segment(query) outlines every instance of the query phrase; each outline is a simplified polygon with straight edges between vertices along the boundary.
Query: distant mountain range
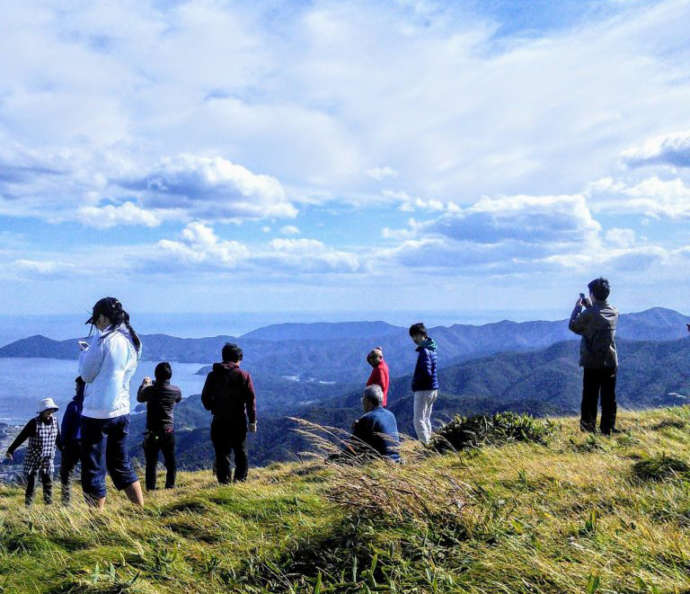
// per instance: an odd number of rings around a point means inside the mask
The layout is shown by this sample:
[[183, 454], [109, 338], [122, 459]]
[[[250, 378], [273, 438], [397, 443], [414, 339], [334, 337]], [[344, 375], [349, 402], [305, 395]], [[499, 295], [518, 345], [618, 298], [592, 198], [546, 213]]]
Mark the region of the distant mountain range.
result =
[[[316, 382], [334, 382], [338, 385], [350, 385], [366, 378], [369, 370], [365, 360], [366, 353], [375, 346], [382, 346], [393, 377], [408, 373], [415, 360], [414, 346], [410, 341], [406, 328], [398, 327], [381, 322], [349, 322], [328, 324], [283, 324], [265, 327], [240, 337], [221, 336], [196, 339], [187, 339], [158, 334], [142, 336], [144, 360], [153, 361], [165, 360], [209, 364], [219, 359], [222, 345], [227, 341], [238, 342], [245, 351], [245, 366], [257, 376], [264, 374], [273, 378], [311, 379]], [[429, 330], [438, 345], [441, 367], [501, 352], [515, 352], [541, 349], [561, 341], [577, 339], [568, 329], [566, 320], [557, 321], [513, 322], [506, 321], [478, 326], [457, 324], [449, 327], [436, 327]], [[682, 338], [687, 332], [685, 326], [690, 318], [672, 310], [656, 308], [642, 312], [621, 315], [618, 333], [619, 339], [664, 341]], [[38, 335], [14, 342], [0, 349], [0, 357], [39, 357], [75, 360], [79, 351], [75, 340], [57, 341]]]

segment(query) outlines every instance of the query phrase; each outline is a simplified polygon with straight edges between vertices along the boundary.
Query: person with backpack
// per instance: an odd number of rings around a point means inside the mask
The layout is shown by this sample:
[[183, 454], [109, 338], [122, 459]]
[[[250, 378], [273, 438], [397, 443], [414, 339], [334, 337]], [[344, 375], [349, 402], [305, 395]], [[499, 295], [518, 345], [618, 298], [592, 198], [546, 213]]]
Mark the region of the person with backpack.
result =
[[412, 390], [414, 394], [414, 426], [419, 440], [425, 444], [429, 443], [432, 432], [431, 416], [433, 405], [438, 397], [439, 383], [437, 369], [437, 346], [434, 340], [428, 336], [426, 326], [422, 323], [415, 323], [409, 329], [409, 335], [417, 346], [416, 350], [418, 354], [417, 360], [412, 381]]
[[79, 363], [79, 374], [86, 383], [81, 421], [81, 448], [82, 486], [87, 503], [100, 509], [105, 506], [106, 492], [105, 474], [107, 470], [117, 490], [124, 490], [129, 500], [142, 507], [144, 503], [140, 482], [128, 456], [127, 441], [130, 418], [130, 382], [140, 360], [142, 344], [130, 323], [130, 316], [124, 309], [120, 301], [112, 297], [104, 297], [93, 306], [91, 318], [85, 322], [98, 330], [89, 343], [80, 342], [81, 352]]
[[38, 415], [28, 422], [7, 450], [6, 457], [11, 462], [15, 451], [24, 441], [29, 440], [27, 451], [24, 458], [23, 471], [26, 482], [25, 503], [27, 507], [31, 506], [35, 491], [35, 485], [36, 473], [40, 476], [43, 487], [44, 503], [49, 506], [52, 502], [52, 478], [54, 471], [54, 461], [57, 441], [59, 436], [59, 428], [57, 420], [54, 414], [59, 408], [51, 397], [40, 400]]
[[367, 355], [367, 361], [373, 369], [365, 386], [376, 385], [381, 386], [383, 397], [381, 406], [386, 407], [387, 403], [387, 398], [390, 381], [389, 376], [389, 369], [387, 364], [384, 360], [382, 347], [376, 347]]
[[79, 375], [75, 380], [75, 395], [72, 400], [67, 406], [62, 421], [60, 434], [57, 442], [57, 446], [61, 453], [60, 473], [61, 485], [61, 497], [63, 505], [69, 505], [71, 501], [71, 476], [80, 459], [81, 451], [81, 415], [83, 404], [85, 383]]
[[239, 368], [244, 354], [237, 344], [226, 343], [222, 350], [223, 363], [215, 363], [211, 371], [207, 376], [201, 398], [204, 407], [212, 412], [211, 437], [215, 452], [215, 465], [218, 482], [222, 484], [230, 483], [231, 474], [230, 467], [230, 455], [234, 450], [235, 462], [234, 482], [246, 480], [248, 472], [247, 431], [257, 432], [256, 396], [251, 375], [246, 371]]
[[160, 362], [155, 369], [155, 383], [148, 377], [144, 378], [137, 395], [138, 402], [147, 403], [146, 436], [144, 442], [144, 449], [146, 461], [146, 490], [151, 491], [156, 489], [156, 474], [159, 452], [162, 452], [166, 471], [165, 489], [174, 488], [176, 476], [175, 444], [174, 425], [174, 406], [182, 400], [182, 394], [178, 387], [170, 384], [172, 373], [171, 365], [167, 362]]
[[618, 432], [615, 426], [617, 409], [615, 392], [618, 363], [618, 358], [615, 340], [616, 329], [619, 316], [617, 309], [607, 302], [611, 290], [608, 280], [600, 277], [588, 283], [589, 300], [582, 293], [572, 312], [569, 323], [569, 329], [582, 337], [580, 347], [580, 365], [583, 369], [583, 384], [580, 427], [583, 432], [595, 432], [599, 397], [602, 410], [600, 424], [601, 433], [607, 435]]

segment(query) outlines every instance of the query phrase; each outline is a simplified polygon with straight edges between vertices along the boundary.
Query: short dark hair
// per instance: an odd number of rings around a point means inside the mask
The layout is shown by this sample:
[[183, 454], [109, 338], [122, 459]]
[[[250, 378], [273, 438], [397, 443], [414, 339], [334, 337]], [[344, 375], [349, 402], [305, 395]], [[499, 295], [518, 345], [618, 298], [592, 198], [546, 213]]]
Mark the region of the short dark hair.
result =
[[601, 301], [605, 301], [608, 297], [610, 293], [610, 286], [608, 280], [602, 277], [600, 277], [591, 281], [588, 285], [588, 288], [590, 292], [597, 300]]
[[157, 381], [165, 381], [169, 380], [172, 376], [172, 370], [171, 366], [169, 362], [160, 362], [156, 367], [154, 373], [155, 377]]
[[237, 345], [233, 343], [226, 343], [222, 350], [222, 357], [224, 362], [240, 362], [243, 358], [243, 352], [241, 348]]
[[409, 336], [413, 336], [417, 334], [420, 334], [426, 337], [427, 335], [427, 329], [423, 323], [419, 322], [414, 324], [410, 326], [409, 331]]

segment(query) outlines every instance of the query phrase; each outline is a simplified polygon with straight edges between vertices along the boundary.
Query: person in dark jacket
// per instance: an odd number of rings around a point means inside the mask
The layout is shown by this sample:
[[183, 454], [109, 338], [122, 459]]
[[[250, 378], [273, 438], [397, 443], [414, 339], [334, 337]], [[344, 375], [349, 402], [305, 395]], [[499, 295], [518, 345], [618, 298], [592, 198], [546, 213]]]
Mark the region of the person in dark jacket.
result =
[[35, 490], [35, 481], [37, 472], [42, 480], [44, 503], [48, 505], [52, 503], [52, 476], [54, 472], [54, 460], [57, 441], [59, 437], [59, 426], [54, 414], [59, 409], [52, 398], [44, 398], [40, 403], [37, 416], [31, 419], [25, 426], [7, 450], [6, 456], [8, 460], [12, 461], [14, 452], [24, 441], [29, 440], [27, 451], [24, 460], [23, 471], [26, 482], [25, 503], [27, 507], [32, 504]]
[[61, 497], [63, 505], [69, 505], [71, 500], [71, 477], [80, 459], [81, 445], [80, 439], [81, 423], [81, 413], [83, 405], [85, 383], [79, 375], [75, 380], [75, 395], [66, 408], [62, 419], [60, 435], [58, 439], [57, 446], [61, 453], [60, 473], [61, 483]]
[[239, 368], [243, 357], [242, 349], [235, 344], [227, 343], [222, 350], [223, 363], [214, 363], [212, 371], [208, 375], [202, 393], [202, 402], [205, 408], [212, 412], [211, 437], [215, 451], [216, 474], [219, 482], [224, 485], [230, 482], [230, 455], [234, 450], [235, 464], [234, 481], [245, 481], [248, 472], [247, 431], [256, 432], [257, 428], [256, 407], [256, 397], [251, 374]]
[[365, 414], [355, 421], [352, 428], [352, 434], [355, 439], [354, 444], [357, 451], [362, 451], [362, 447], [357, 447], [365, 444], [369, 454], [376, 453], [381, 456], [386, 457], [396, 462], [400, 462], [399, 449], [400, 441], [395, 414], [383, 407], [383, 392], [380, 386], [375, 383], [365, 388], [362, 399], [362, 404]]
[[434, 340], [429, 337], [426, 328], [423, 323], [415, 323], [409, 329], [410, 337], [417, 346], [416, 350], [418, 354], [417, 361], [412, 381], [412, 390], [414, 394], [414, 426], [418, 437], [424, 444], [428, 444], [432, 433], [431, 416], [433, 405], [438, 396], [439, 384], [437, 370], [437, 346]]
[[137, 394], [137, 401], [147, 404], [147, 431], [144, 442], [144, 449], [146, 461], [146, 487], [148, 491], [156, 490], [156, 471], [158, 462], [159, 452], [162, 452], [166, 471], [166, 489], [174, 488], [176, 476], [175, 443], [174, 428], [174, 406], [182, 400], [182, 394], [178, 387], [170, 384], [172, 373], [171, 365], [167, 362], [160, 362], [155, 369], [155, 383], [148, 377], [144, 378]]
[[580, 427], [582, 431], [595, 432], [599, 396], [602, 410], [600, 425], [601, 432], [608, 435], [619, 431], [615, 427], [617, 407], [615, 393], [618, 359], [615, 341], [615, 334], [619, 315], [617, 309], [607, 302], [610, 291], [609, 282], [603, 278], [596, 278], [588, 284], [590, 299], [579, 298], [570, 317], [569, 329], [582, 337], [580, 348], [580, 366], [584, 368]]

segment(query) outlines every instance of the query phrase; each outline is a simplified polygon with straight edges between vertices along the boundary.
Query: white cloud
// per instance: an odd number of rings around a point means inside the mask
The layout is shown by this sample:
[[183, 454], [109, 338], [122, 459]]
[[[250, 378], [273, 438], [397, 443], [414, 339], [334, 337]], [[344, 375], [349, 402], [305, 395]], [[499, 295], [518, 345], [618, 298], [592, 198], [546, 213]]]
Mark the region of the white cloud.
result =
[[638, 167], [650, 165], [665, 165], [683, 168], [690, 167], [690, 131], [683, 131], [654, 137], [647, 140], [639, 146], [624, 151], [622, 157], [624, 163], [631, 167]]
[[624, 248], [634, 245], [636, 241], [636, 233], [633, 229], [611, 228], [605, 234], [606, 241], [616, 246]]
[[165, 213], [150, 211], [142, 208], [130, 202], [127, 202], [118, 206], [108, 205], [100, 207], [90, 206], [81, 207], [77, 212], [77, 220], [88, 226], [105, 229], [121, 225], [140, 225], [148, 227], [155, 227], [159, 226], [165, 217]]
[[299, 271], [305, 273], [352, 273], [365, 271], [367, 267], [361, 260], [359, 256], [353, 253], [328, 247], [321, 241], [306, 238], [294, 239], [276, 238], [269, 243], [269, 250], [258, 253], [254, 261], [259, 265], [274, 269], [278, 272]]
[[375, 167], [367, 170], [366, 172], [368, 176], [378, 181], [381, 181], [387, 178], [393, 178], [397, 177], [399, 173], [391, 167], [387, 166], [381, 167]]
[[183, 154], [176, 157], [166, 157], [156, 166], [142, 176], [118, 181], [121, 186], [136, 192], [141, 192], [147, 205], [158, 208], [182, 209], [195, 216], [216, 220], [277, 217], [295, 217], [298, 211], [288, 200], [280, 182], [272, 176], [253, 173], [246, 168], [219, 157], [205, 157], [188, 154]]
[[517, 195], [493, 198], [485, 197], [467, 208], [445, 214], [433, 221], [420, 225], [420, 231], [436, 233], [458, 240], [464, 240], [487, 244], [496, 243], [506, 240], [515, 240], [533, 244], [547, 243], [560, 244], [576, 244], [595, 239], [601, 229], [600, 225], [592, 216], [583, 195], [541, 196]]
[[66, 272], [72, 272], [76, 267], [67, 263], [51, 260], [18, 259], [14, 263], [15, 267], [20, 271], [31, 273], [41, 276], [52, 276]]
[[201, 265], [205, 267], [230, 269], [235, 267], [242, 261], [247, 259], [250, 253], [247, 247], [239, 242], [223, 240], [217, 237], [213, 229], [199, 222], [195, 222], [187, 225], [183, 232], [181, 241], [163, 239], [159, 241], [157, 245], [160, 251], [159, 255], [153, 257], [153, 265], [160, 261], [169, 262], [168, 257], [174, 258], [175, 262], [169, 263], [173, 269], [178, 265], [197, 266]]
[[300, 234], [300, 232], [299, 228], [293, 225], [286, 225], [281, 228], [280, 231], [283, 235], [296, 235]]
[[593, 211], [598, 212], [629, 214], [633, 213], [656, 218], [684, 219], [690, 217], [690, 187], [680, 178], [664, 180], [654, 176], [630, 185], [624, 181], [604, 178], [589, 185], [587, 192]]

